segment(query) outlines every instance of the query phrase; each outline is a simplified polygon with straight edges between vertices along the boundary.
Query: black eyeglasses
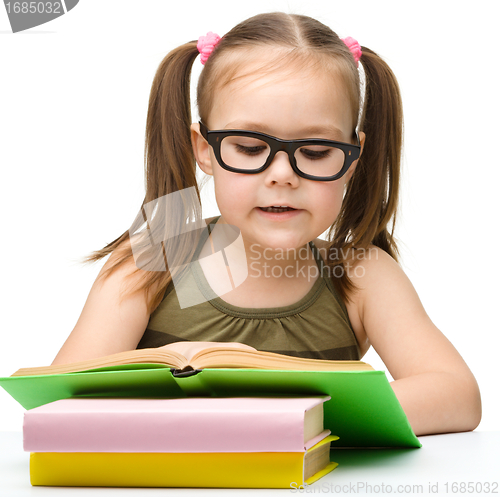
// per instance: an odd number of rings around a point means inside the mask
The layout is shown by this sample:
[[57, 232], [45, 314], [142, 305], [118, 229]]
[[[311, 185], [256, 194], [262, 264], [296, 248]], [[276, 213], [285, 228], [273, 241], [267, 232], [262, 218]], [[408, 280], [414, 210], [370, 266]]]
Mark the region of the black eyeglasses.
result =
[[221, 167], [232, 172], [248, 174], [256, 174], [265, 170], [272, 162], [277, 152], [282, 151], [287, 153], [293, 170], [298, 175], [304, 178], [316, 181], [333, 181], [338, 179], [346, 173], [353, 162], [359, 158], [361, 148], [358, 134], [356, 130], [357, 145], [335, 141], [320, 139], [283, 140], [263, 133], [243, 130], [223, 130], [211, 131], [200, 121], [200, 132], [213, 149], [216, 158]]

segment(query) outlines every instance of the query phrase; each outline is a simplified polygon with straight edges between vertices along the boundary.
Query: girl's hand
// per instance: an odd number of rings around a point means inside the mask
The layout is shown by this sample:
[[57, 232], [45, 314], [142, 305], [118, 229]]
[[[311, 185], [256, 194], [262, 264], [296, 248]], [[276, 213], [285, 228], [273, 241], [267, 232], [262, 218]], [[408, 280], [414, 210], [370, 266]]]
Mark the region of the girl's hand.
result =
[[417, 435], [473, 430], [478, 425], [481, 418], [481, 405], [479, 389], [475, 378], [460, 355], [450, 342], [432, 322], [426, 313], [413, 286], [399, 265], [384, 250], [373, 248], [372, 257], [356, 262], [356, 266], [362, 266], [364, 271], [358, 270], [357, 274], [365, 274], [359, 278], [355, 276], [356, 272], [351, 270], [352, 280], [360, 289], [353, 297], [353, 302], [347, 304], [350, 319], [361, 347], [366, 349], [370, 342], [384, 362], [395, 381], [391, 385], [409, 419], [411, 426]]

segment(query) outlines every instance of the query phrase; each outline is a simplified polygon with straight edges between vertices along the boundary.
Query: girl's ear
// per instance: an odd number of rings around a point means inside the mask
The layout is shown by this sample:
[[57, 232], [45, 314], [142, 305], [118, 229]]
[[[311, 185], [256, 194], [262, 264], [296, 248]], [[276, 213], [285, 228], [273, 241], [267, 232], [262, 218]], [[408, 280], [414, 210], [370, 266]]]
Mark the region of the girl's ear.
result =
[[[350, 179], [354, 172], [356, 167], [359, 160], [358, 158], [351, 166], [346, 174], [347, 178], [346, 179], [347, 182]], [[360, 143], [361, 148], [360, 153], [360, 158], [363, 152], [365, 140], [366, 136], [365, 133], [360, 131], [361, 132], [358, 132]]]
[[205, 173], [209, 175], [213, 175], [212, 167], [212, 163], [210, 155], [210, 147], [208, 143], [202, 135], [201, 135], [199, 123], [193, 123], [191, 126], [191, 138], [193, 150], [196, 161], [199, 166]]

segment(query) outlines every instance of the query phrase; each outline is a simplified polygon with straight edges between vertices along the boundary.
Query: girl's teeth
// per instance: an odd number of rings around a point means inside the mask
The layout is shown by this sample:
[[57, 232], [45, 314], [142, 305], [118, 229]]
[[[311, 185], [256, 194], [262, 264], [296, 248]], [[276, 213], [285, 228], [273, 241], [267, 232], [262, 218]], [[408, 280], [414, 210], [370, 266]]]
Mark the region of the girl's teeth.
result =
[[260, 208], [264, 211], [268, 212], [272, 212], [276, 213], [283, 212], [291, 210], [295, 210], [293, 209], [288, 207], [282, 208], [270, 207], [266, 207], [264, 208]]

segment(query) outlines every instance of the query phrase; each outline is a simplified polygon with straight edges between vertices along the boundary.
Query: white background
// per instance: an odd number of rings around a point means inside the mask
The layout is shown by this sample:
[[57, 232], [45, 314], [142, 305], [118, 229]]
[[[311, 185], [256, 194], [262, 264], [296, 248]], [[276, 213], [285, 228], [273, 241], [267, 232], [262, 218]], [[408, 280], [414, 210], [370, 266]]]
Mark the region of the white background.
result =
[[[190, 2], [110, 0], [83, 0], [65, 16], [25, 32], [12, 34], [5, 10], [0, 9], [0, 150], [1, 268], [0, 376], [8, 376], [19, 368], [49, 364], [75, 325], [92, 284], [104, 262], [81, 266], [77, 260], [112, 241], [129, 228], [144, 198], [143, 161], [145, 125], [149, 93], [154, 74], [163, 57], [174, 47], [212, 31], [222, 35], [243, 19], [258, 13], [277, 10], [310, 15], [331, 26], [341, 37], [352, 36], [382, 56], [394, 70], [402, 90], [405, 118], [405, 142], [399, 229], [403, 265], [431, 318], [461, 353], [479, 381], [483, 402], [483, 420], [478, 430], [497, 430], [500, 417], [497, 356], [500, 327], [497, 320], [499, 267], [497, 262], [500, 165], [497, 153], [499, 109], [495, 2], [427, 1], [304, 1], [254, 0], [250, 2], [218, 1]], [[0, 430], [21, 430], [23, 409], [0, 388]], [[210, 181], [204, 190], [204, 218], [218, 214]], [[385, 368], [372, 350], [364, 358], [376, 368]], [[202, 69], [196, 61], [194, 76]]]

